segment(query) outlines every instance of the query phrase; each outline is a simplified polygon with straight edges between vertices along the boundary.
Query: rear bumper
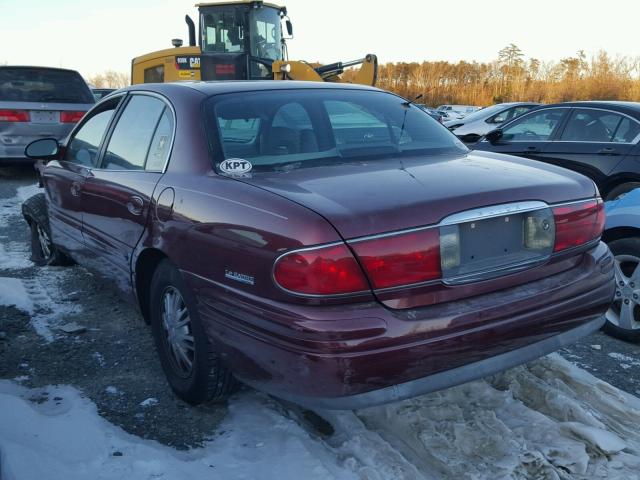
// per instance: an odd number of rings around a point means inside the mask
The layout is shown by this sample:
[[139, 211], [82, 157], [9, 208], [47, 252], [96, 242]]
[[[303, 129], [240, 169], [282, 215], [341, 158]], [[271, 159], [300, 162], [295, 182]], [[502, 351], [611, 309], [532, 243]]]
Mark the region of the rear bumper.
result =
[[488, 294], [411, 310], [391, 310], [375, 302], [352, 306], [297, 306], [279, 303], [256, 303], [257, 299], [244, 299], [201, 278], [186, 274], [187, 281], [195, 290], [200, 302], [199, 312], [210, 338], [229, 366], [241, 380], [261, 390], [309, 407], [336, 409], [354, 409], [402, 399], [467, 382], [542, 356], [593, 332], [603, 324], [603, 316], [614, 295], [613, 258], [605, 244], [601, 243], [583, 256], [573, 268], [546, 278]]
[[295, 395], [272, 393], [285, 399], [311, 408], [345, 410], [359, 409], [401, 400], [444, 389], [485, 377], [530, 361], [553, 352], [582, 338], [600, 329], [605, 322], [604, 316], [600, 316], [580, 326], [538, 342], [479, 361], [407, 382], [363, 393], [340, 397], [308, 397]]

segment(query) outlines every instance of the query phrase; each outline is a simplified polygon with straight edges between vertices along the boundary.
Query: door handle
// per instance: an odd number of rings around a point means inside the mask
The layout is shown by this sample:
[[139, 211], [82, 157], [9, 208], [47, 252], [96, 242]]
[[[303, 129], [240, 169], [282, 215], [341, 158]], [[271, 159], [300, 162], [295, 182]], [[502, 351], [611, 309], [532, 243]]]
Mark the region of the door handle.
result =
[[130, 197], [130, 198], [126, 205], [129, 212], [134, 215], [141, 215], [144, 205], [144, 200], [139, 196], [135, 195]]
[[598, 151], [597, 153], [601, 155], [613, 155], [617, 154], [616, 150], [613, 148], [609, 147], [605, 147]]
[[71, 195], [76, 197], [80, 196], [81, 186], [81, 184], [79, 182], [75, 181], [71, 183], [70, 190]]
[[527, 149], [527, 151], [532, 152], [537, 152], [539, 151], [539, 147], [533, 146], [528, 146]]

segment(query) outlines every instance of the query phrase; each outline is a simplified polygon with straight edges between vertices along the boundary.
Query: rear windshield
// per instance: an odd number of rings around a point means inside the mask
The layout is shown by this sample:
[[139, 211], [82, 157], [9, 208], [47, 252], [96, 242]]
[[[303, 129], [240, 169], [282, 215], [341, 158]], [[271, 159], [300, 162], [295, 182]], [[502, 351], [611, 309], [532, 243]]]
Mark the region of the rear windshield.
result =
[[25, 102], [70, 103], [95, 103], [94, 98], [85, 82], [77, 72], [60, 70], [36, 68], [22, 68], [0, 67], [0, 101]]
[[206, 110], [208, 130], [213, 145], [217, 150], [216, 167], [225, 159], [249, 160], [255, 171], [270, 171], [351, 161], [415, 155], [465, 154], [469, 151], [454, 135], [418, 107], [408, 104], [401, 98], [384, 92], [331, 89], [312, 90], [281, 90], [222, 95], [209, 98]]

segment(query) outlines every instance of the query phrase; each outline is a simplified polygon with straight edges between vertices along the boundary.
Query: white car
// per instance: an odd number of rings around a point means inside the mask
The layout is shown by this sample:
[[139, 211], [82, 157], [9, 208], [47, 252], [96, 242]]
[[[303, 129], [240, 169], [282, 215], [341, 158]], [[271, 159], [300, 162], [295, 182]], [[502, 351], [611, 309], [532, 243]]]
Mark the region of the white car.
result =
[[475, 143], [483, 136], [492, 130], [496, 129], [502, 124], [519, 116], [540, 105], [539, 104], [530, 102], [513, 102], [498, 104], [481, 109], [463, 118], [448, 118], [442, 123], [465, 143]]
[[458, 120], [464, 118], [468, 115], [477, 111], [482, 107], [467, 105], [442, 105], [435, 109], [439, 112], [447, 114], [447, 120]]

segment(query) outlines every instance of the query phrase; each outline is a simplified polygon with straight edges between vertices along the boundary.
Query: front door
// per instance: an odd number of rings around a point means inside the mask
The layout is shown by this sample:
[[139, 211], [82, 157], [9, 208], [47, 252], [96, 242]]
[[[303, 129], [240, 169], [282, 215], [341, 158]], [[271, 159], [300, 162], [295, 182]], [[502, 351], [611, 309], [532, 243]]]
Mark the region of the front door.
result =
[[[487, 149], [495, 152], [520, 156], [537, 160], [543, 160], [542, 154], [561, 125], [569, 108], [551, 108], [549, 109], [537, 110], [524, 115], [505, 126], [501, 138]], [[480, 144], [488, 142], [485, 138]], [[482, 145], [478, 148], [483, 150]]]
[[51, 161], [41, 170], [42, 178], [48, 202], [49, 216], [53, 243], [73, 257], [80, 255], [84, 246], [82, 236], [82, 189], [86, 179], [93, 167], [97, 164], [101, 144], [120, 98], [115, 98], [112, 102], [107, 103], [89, 113], [72, 134], [66, 146], [62, 148], [61, 159]]
[[83, 235], [87, 248], [95, 253], [91, 266], [103, 276], [111, 279], [125, 292], [130, 292], [131, 253], [143, 234], [152, 202], [152, 196], [156, 185], [163, 174], [171, 146], [175, 123], [173, 111], [165, 101], [158, 97], [136, 92], [130, 95], [109, 134], [98, 166], [86, 177], [82, 191]]

